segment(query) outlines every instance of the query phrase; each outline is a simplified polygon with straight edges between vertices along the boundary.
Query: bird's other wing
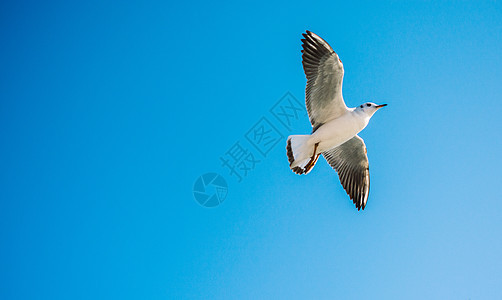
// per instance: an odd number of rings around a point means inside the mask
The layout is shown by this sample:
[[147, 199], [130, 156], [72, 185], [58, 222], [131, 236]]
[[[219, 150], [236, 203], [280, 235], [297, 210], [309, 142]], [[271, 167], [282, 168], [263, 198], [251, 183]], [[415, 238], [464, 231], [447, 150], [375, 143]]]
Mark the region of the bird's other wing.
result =
[[310, 120], [314, 130], [324, 123], [343, 114], [347, 109], [342, 96], [342, 87], [344, 71], [342, 62], [327, 42], [317, 35], [309, 31], [303, 34], [302, 45], [302, 63], [307, 80], [306, 91], [306, 105]]
[[358, 210], [365, 208], [368, 199], [370, 183], [369, 166], [365, 145], [363, 139], [356, 135], [351, 139], [339, 146], [331, 149], [322, 153], [329, 164], [338, 174], [342, 185], [349, 196], [352, 199]]

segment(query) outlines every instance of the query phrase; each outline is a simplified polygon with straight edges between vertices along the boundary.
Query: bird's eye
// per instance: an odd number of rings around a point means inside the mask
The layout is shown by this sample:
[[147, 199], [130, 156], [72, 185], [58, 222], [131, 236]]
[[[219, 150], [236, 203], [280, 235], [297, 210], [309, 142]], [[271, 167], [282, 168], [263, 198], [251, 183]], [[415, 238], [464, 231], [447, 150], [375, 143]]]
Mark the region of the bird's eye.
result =
[[372, 105], [368, 103], [368, 104], [365, 105], [368, 107], [370, 107]]
[[363, 108], [363, 105], [359, 106], [362, 108]]

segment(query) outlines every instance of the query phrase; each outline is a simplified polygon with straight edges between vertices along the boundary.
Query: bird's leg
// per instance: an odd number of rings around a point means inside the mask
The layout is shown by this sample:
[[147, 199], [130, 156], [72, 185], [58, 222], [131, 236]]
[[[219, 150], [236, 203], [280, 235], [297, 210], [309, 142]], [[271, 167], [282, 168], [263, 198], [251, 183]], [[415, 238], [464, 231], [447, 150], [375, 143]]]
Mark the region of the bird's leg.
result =
[[316, 153], [319, 143], [316, 143], [314, 147], [313, 155], [311, 156], [310, 160], [305, 167], [305, 173], [309, 171], [315, 164], [317, 162], [318, 158], [319, 157], [321, 153], [316, 154]]

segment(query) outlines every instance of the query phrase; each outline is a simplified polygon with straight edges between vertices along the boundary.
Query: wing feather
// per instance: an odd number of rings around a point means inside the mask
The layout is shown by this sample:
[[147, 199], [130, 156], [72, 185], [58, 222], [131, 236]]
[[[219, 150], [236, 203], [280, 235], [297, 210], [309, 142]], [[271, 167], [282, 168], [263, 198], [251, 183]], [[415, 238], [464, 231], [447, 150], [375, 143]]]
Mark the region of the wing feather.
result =
[[342, 88], [344, 71], [342, 62], [327, 42], [317, 35], [309, 31], [303, 34], [302, 45], [303, 49], [302, 62], [305, 74], [307, 78], [306, 93], [306, 105], [310, 120], [314, 130], [324, 123], [341, 115], [348, 110], [342, 98]]
[[339, 146], [322, 153], [325, 158], [332, 168], [335, 169], [339, 176], [342, 185], [350, 198], [359, 210], [365, 208], [369, 194], [370, 179], [369, 174], [369, 165], [364, 142], [360, 137], [356, 135], [350, 140]]

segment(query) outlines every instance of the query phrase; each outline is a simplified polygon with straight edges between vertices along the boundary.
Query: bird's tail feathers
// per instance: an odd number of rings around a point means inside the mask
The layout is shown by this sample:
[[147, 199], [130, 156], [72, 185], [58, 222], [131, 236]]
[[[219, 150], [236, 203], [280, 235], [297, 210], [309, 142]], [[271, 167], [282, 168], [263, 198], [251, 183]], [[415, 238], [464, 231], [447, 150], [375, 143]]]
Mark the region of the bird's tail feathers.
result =
[[309, 173], [314, 166], [317, 161], [319, 154], [314, 153], [316, 147], [312, 146], [307, 143], [311, 135], [293, 135], [288, 137], [287, 144], [287, 154], [290, 165], [291, 170], [297, 174], [305, 174]]

